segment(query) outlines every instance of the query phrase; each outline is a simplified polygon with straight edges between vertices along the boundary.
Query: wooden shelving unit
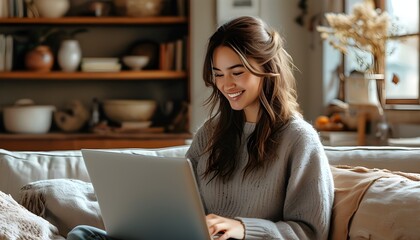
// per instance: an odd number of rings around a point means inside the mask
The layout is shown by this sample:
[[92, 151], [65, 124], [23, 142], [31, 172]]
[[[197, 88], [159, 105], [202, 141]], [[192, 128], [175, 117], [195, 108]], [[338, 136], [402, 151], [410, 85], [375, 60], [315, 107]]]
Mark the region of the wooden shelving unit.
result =
[[[191, 137], [190, 132], [172, 133], [161, 132], [129, 133], [89, 133], [85, 132], [75, 133], [53, 132], [45, 134], [17, 134], [9, 133], [2, 131], [0, 135], [0, 148], [11, 150], [74, 150], [84, 148], [155, 148], [179, 145], [185, 144]], [[131, 87], [137, 80], [141, 89], [142, 81], [149, 85], [156, 81], [160, 87], [165, 84], [173, 87], [175, 83], [185, 87], [186, 94], [182, 99], [188, 102], [190, 101], [190, 84], [189, 63], [187, 59], [185, 70], [179, 71], [153, 69], [137, 71], [124, 70], [117, 72], [64, 72], [56, 70], [49, 72], [34, 72], [22, 70], [16, 70], [9, 72], [0, 72], [0, 84], [2, 88], [13, 82], [32, 83], [39, 81], [48, 84], [58, 85], [65, 82], [69, 82], [80, 85], [94, 81], [115, 82], [119, 84], [128, 81]], [[179, 28], [189, 40], [189, 28], [190, 20], [188, 16], [129, 17], [114, 16], [104, 17], [67, 16], [60, 18], [0, 18], [0, 34], [5, 33], [10, 34], [11, 30], [23, 28], [27, 29], [49, 27], [54, 28], [58, 27], [67, 28], [94, 28], [127, 29], [126, 32], [138, 28], [146, 31], [156, 29], [165, 29], [171, 30], [166, 34], [180, 33]], [[4, 104], [4, 98], [0, 98], [0, 106]], [[187, 39], [187, 54], [189, 54], [189, 45]], [[189, 5], [189, 1], [184, 1]], [[98, 88], [102, 86], [98, 83]]]
[[2, 133], [0, 136], [0, 148], [11, 150], [42, 151], [51, 150], [79, 150], [83, 148], [103, 149], [110, 148], [156, 148], [183, 145], [191, 138], [191, 134], [187, 133], [104, 133], [58, 133], [36, 134], [12, 134]]
[[23, 24], [30, 25], [87, 25], [91, 24], [96, 25], [160, 25], [165, 24], [169, 25], [184, 24], [188, 24], [188, 20], [186, 17], [170, 16], [161, 16], [157, 17], [143, 17], [139, 18], [131, 17], [76, 17], [50, 18], [15, 18], [17, 17], [10, 18], [0, 18], [0, 25], [14, 25], [16, 24], [21, 25]]
[[3, 80], [50, 80], [54, 81], [61, 80], [127, 80], [172, 80], [187, 79], [187, 73], [183, 71], [172, 71], [150, 70], [143, 70], [141, 71], [131, 71], [109, 72], [63, 72], [59, 71], [53, 72], [35, 72], [25, 71], [3, 72], [0, 73], [0, 81]]

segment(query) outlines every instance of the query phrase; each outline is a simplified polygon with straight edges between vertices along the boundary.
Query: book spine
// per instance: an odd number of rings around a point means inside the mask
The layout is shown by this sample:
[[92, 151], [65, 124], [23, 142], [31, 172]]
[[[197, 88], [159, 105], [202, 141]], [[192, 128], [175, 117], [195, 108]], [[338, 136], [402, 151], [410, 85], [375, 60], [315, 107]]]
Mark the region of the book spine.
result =
[[5, 67], [6, 51], [6, 38], [4, 34], [0, 34], [0, 70], [1, 72], [5, 71]]

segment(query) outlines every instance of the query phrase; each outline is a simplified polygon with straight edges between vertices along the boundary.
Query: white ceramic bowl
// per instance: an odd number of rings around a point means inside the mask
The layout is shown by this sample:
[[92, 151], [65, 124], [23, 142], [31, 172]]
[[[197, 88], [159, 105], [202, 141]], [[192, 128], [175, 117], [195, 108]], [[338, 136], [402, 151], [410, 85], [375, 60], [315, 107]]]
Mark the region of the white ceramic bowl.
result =
[[122, 60], [123, 60], [124, 64], [130, 68], [132, 70], [140, 70], [142, 69], [147, 65], [149, 61], [149, 57], [147, 56], [124, 56]]
[[19, 106], [15, 106], [5, 107], [3, 110], [3, 119], [4, 125], [6, 130], [13, 133], [44, 133], [48, 132], [51, 126], [52, 120], [53, 111], [55, 110], [55, 106], [43, 105], [37, 105]]
[[149, 121], [153, 116], [157, 107], [156, 101], [152, 100], [124, 100], [105, 100], [103, 104], [104, 111], [107, 117], [111, 120], [117, 122], [124, 122], [145, 121]]
[[70, 3], [69, 0], [34, 0], [33, 2], [41, 17], [52, 18], [57, 18], [62, 17], [66, 14], [70, 7]]
[[147, 17], [156, 16], [160, 14], [162, 10], [163, 6], [163, 0], [127, 0], [127, 14], [128, 16], [139, 17]]

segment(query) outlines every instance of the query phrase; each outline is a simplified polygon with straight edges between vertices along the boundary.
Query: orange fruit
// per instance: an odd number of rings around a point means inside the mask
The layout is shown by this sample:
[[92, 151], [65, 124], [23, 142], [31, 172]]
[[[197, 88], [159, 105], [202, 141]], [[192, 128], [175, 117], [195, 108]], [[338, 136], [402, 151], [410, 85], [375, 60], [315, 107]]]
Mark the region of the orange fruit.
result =
[[330, 119], [326, 116], [323, 115], [319, 116], [318, 116], [315, 121], [315, 127], [318, 128], [322, 128], [326, 126], [330, 123]]
[[342, 119], [341, 115], [338, 113], [334, 113], [330, 118], [330, 122], [335, 123], [341, 123], [343, 122]]

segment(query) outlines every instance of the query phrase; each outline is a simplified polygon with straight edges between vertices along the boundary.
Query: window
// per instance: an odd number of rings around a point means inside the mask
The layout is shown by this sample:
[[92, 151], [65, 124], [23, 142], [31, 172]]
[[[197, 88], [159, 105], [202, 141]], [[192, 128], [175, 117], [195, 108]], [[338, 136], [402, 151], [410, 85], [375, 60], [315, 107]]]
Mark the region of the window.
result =
[[[398, 30], [398, 35], [407, 37], [388, 41], [387, 48], [394, 52], [386, 57], [386, 94], [388, 103], [419, 103], [419, 25], [419, 0], [386, 0], [385, 7], [386, 11], [394, 18], [401, 29]], [[398, 84], [394, 84], [393, 81], [394, 76], [399, 80]], [[411, 36], [411, 34], [417, 34], [417, 35]]]
[[[376, 4], [378, 8], [385, 9], [391, 17], [392, 21], [398, 26], [395, 33], [399, 36], [387, 42], [386, 68], [385, 74], [386, 104], [420, 104], [420, 74], [419, 61], [420, 57], [419, 50], [419, 0], [377, 0]], [[370, 56], [361, 52], [353, 52], [344, 57], [344, 72], [347, 76], [353, 69], [362, 70], [360, 64], [355, 60], [357, 56], [364, 59], [364, 62], [370, 62]], [[354, 4], [364, 0], [345, 0], [344, 8], [346, 12], [350, 12]]]

